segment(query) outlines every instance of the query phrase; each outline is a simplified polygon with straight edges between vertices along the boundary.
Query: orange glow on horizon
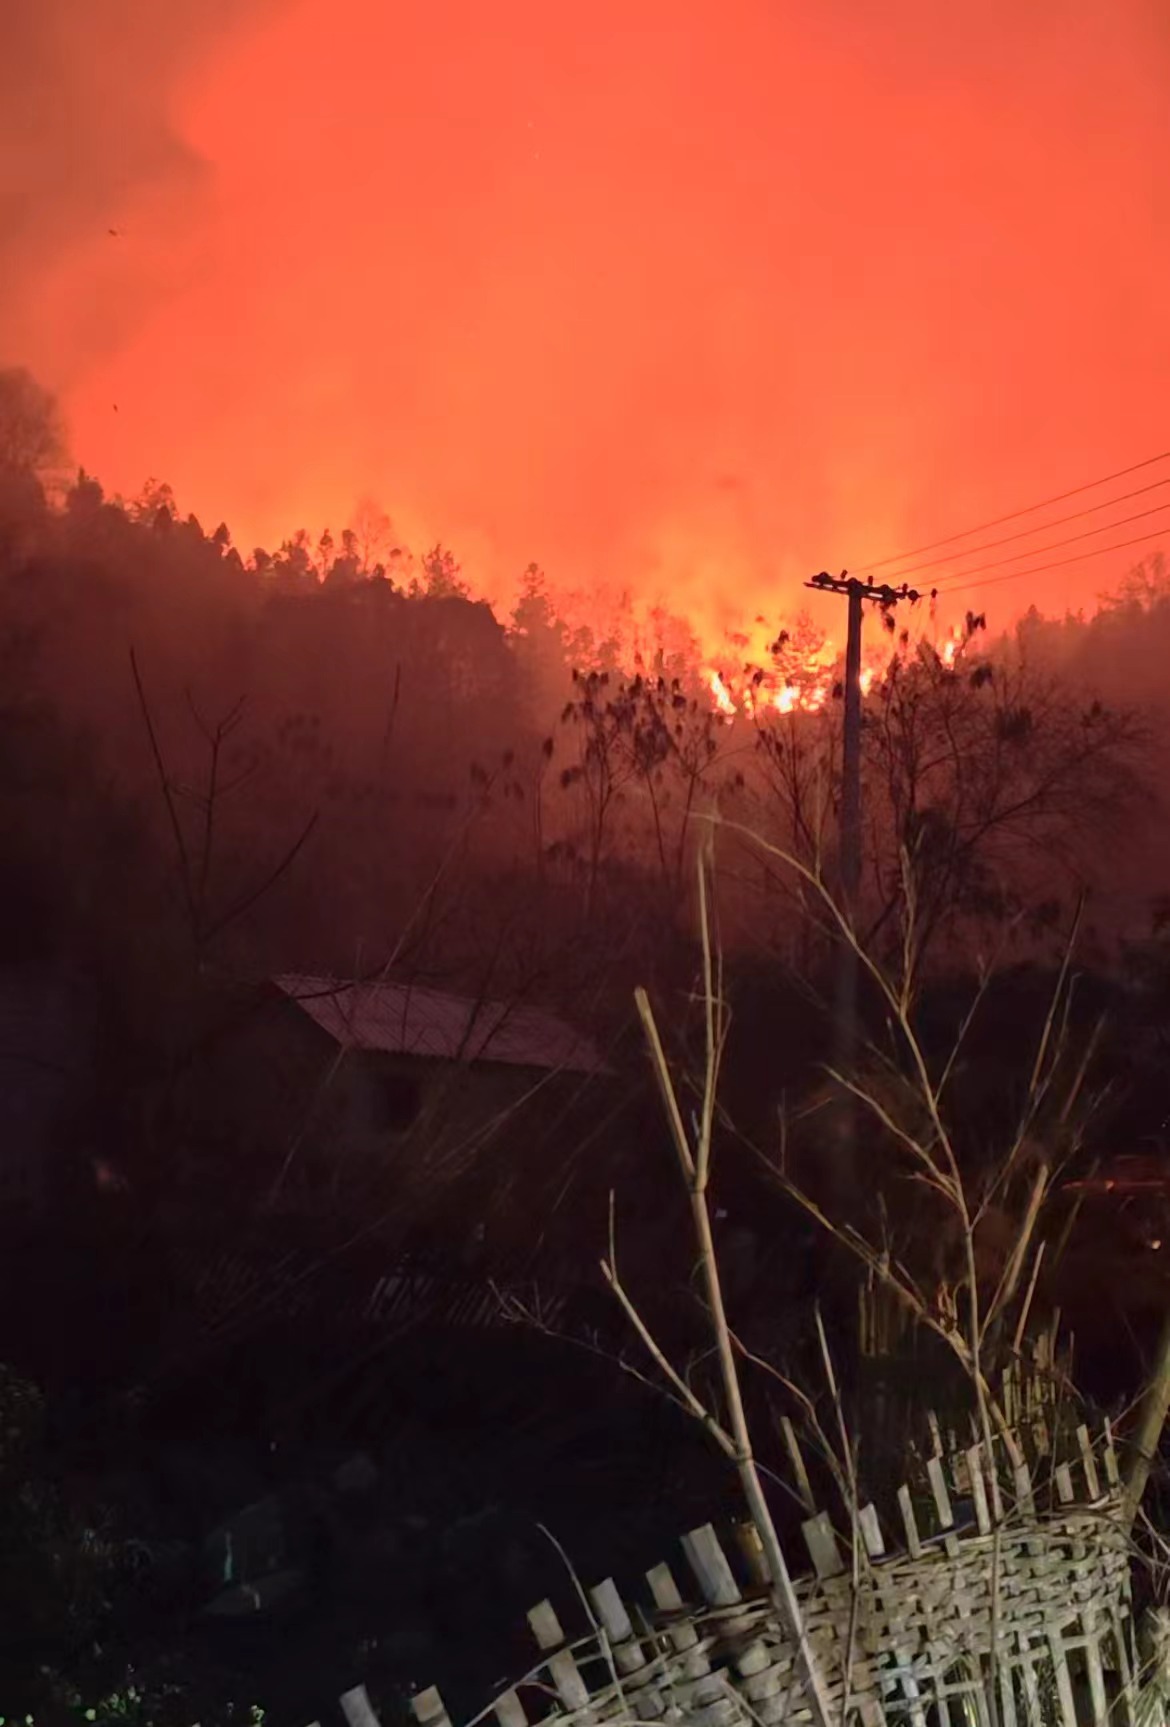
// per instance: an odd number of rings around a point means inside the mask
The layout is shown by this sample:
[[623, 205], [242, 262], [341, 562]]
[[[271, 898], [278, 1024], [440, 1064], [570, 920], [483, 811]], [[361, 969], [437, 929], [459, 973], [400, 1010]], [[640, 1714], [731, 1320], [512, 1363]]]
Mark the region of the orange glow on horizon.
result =
[[[794, 617], [805, 577], [934, 539], [1162, 448], [1170, 332], [1164, 313], [1170, 37], [1154, 0], [1089, 0], [1080, 9], [846, 1], [601, 0], [587, 15], [523, 0], [394, 8], [373, 0], [176, 0], [173, 47], [160, 44], [143, 0], [111, 0], [99, 26], [78, 0], [42, 0], [50, 20], [27, 63], [36, 101], [12, 111], [32, 138], [5, 158], [39, 165], [17, 246], [3, 241], [2, 348], [64, 394], [79, 461], [124, 495], [157, 475], [209, 529], [225, 519], [242, 551], [329, 526], [337, 536], [363, 500], [375, 500], [415, 552], [438, 540], [454, 549], [474, 592], [506, 603], [528, 561], [541, 563], [555, 595], [632, 596], [692, 620], [709, 661], [745, 619]], [[1140, 554], [1123, 553], [988, 590], [995, 625], [1026, 609], [1089, 606]], [[817, 624], [839, 633], [844, 622], [830, 600], [813, 602]], [[941, 562], [916, 580], [957, 579], [962, 562]]]

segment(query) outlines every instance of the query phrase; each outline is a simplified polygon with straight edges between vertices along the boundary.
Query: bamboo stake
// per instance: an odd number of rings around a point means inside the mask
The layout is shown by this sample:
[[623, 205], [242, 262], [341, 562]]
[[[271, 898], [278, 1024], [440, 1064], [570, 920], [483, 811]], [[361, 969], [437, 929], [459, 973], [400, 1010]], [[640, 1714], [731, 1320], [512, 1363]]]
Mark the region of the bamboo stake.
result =
[[1163, 1325], [1154, 1374], [1146, 1392], [1133, 1455], [1127, 1471], [1124, 1506], [1127, 1527], [1131, 1527], [1143, 1497], [1153, 1463], [1156, 1457], [1170, 1405], [1170, 1314]]
[[727, 1434], [732, 1441], [732, 1456], [752, 1521], [756, 1526], [771, 1579], [770, 1594], [777, 1612], [796, 1646], [817, 1727], [833, 1727], [831, 1704], [761, 1482], [747, 1421], [713, 1238], [707, 1196], [718, 1071], [725, 1029], [714, 972], [707, 872], [702, 850], [698, 858], [699, 902], [703, 951], [707, 1044], [704, 1095], [696, 1146], [693, 1153], [682, 1125], [682, 1116], [647, 993], [641, 986], [634, 993], [691, 1203], [692, 1218], [727, 1407]]

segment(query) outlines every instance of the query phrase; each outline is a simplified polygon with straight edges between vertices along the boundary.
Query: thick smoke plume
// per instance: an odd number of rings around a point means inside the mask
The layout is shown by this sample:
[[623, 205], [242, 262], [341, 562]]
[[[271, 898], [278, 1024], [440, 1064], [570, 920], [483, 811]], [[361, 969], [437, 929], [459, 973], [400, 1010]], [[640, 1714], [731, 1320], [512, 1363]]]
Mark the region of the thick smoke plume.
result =
[[[241, 541], [272, 544], [297, 527], [341, 529], [359, 497], [375, 496], [414, 542], [450, 538], [489, 594], [535, 557], [562, 588], [625, 587], [715, 616], [777, 610], [811, 569], [862, 565], [1160, 449], [1170, 341], [1165, 318], [1168, 30], [1154, 0], [1085, 0], [1085, 5], [835, 1], [602, 0], [586, 12], [520, 0], [388, 8], [379, 0], [307, 0], [267, 8], [262, 27], [231, 34], [256, 8], [19, 2], [16, 53], [6, 51], [6, 226], [4, 323], [11, 355], [66, 389], [80, 457], [124, 491], [157, 473], [199, 514], [225, 515]], [[1124, 555], [1006, 589], [1011, 605], [1090, 601], [1124, 569]]]
[[206, 69], [206, 61], [242, 23], [271, 11], [275, 0], [182, 0], [161, 10], [138, 0], [8, 0], [3, 11], [3, 52], [0, 56], [0, 358], [25, 363], [56, 388], [76, 385], [98, 361], [133, 342], [162, 295], [178, 281], [200, 247], [199, 230], [213, 219], [206, 164], [175, 122], [176, 95]]

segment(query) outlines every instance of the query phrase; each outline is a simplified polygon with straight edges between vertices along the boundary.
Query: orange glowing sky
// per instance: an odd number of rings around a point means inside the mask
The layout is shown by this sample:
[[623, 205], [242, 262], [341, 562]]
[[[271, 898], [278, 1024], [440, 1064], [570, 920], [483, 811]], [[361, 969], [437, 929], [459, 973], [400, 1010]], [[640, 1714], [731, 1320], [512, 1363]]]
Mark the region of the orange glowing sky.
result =
[[[0, 207], [24, 186], [23, 220], [0, 245], [0, 357], [24, 361], [64, 394], [78, 457], [116, 490], [162, 476], [209, 527], [225, 517], [245, 549], [304, 527], [343, 526], [362, 497], [377, 498], [410, 540], [443, 538], [492, 592], [533, 558], [566, 586], [623, 585], [706, 615], [791, 605], [800, 578], [926, 541], [1169, 447], [1170, 322], [1165, 313], [1170, 245], [1170, 16], [1157, 0], [597, 0], [587, 8], [533, 0], [181, 0], [171, 12], [130, 0], [13, 0], [29, 37], [17, 113], [23, 155], [0, 169]], [[979, 594], [1001, 619], [1033, 596], [1049, 607], [1090, 602], [1140, 551]]]

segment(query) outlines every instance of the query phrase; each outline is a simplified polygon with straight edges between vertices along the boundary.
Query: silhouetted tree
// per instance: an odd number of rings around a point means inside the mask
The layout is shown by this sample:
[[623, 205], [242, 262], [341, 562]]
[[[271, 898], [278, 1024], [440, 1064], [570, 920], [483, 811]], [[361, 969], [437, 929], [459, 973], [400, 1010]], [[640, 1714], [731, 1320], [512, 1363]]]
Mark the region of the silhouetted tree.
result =
[[61, 469], [66, 461], [66, 443], [63, 422], [55, 398], [23, 367], [0, 368], [0, 470], [42, 477]]
[[983, 620], [970, 618], [963, 652], [949, 665], [927, 644], [911, 657], [896, 656], [868, 704], [863, 737], [871, 820], [870, 887], [873, 913], [868, 936], [905, 943], [899, 908], [912, 895], [915, 910], [913, 950], [905, 952], [905, 963], [915, 968], [944, 933], [958, 939], [973, 926], [1031, 917], [1034, 927], [1089, 881], [1108, 850], [1110, 835], [1133, 807], [1141, 788], [1146, 728], [1131, 711], [1112, 709], [1032, 666], [1025, 655], [1003, 651], [978, 656], [973, 650]]

